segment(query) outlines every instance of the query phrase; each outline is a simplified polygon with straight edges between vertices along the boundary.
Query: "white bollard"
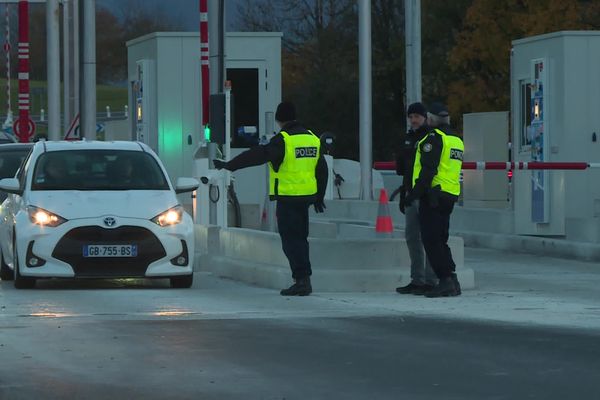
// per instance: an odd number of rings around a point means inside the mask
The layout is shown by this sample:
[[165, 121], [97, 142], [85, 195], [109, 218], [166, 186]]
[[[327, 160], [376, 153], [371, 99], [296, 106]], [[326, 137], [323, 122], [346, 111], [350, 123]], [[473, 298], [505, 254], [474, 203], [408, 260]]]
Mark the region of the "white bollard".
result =
[[40, 111], [40, 121], [43, 122], [45, 121], [45, 110], [42, 108]]
[[124, 108], [124, 114], [125, 118], [128, 118], [128, 105], [125, 105]]
[[111, 118], [111, 114], [110, 105], [109, 107], [107, 104], [106, 109], [107, 118]]

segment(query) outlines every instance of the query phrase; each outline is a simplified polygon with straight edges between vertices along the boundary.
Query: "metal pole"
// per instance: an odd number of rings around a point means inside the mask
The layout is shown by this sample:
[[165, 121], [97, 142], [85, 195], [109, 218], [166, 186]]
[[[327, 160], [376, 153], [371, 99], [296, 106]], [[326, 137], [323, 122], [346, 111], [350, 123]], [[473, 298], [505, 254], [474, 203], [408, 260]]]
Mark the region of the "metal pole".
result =
[[70, 64], [70, 25], [69, 0], [62, 0], [63, 20], [63, 135], [67, 132], [71, 119], [70, 96], [70, 82], [71, 78], [70, 73], [71, 73]]
[[48, 136], [49, 140], [59, 140], [61, 136], [60, 133], [60, 44], [59, 18], [59, 9], [58, 0], [47, 0], [46, 5], [46, 25], [47, 57], [47, 87], [48, 129]]
[[405, 44], [406, 66], [406, 107], [412, 103], [421, 101], [422, 97], [421, 72], [421, 9], [420, 0], [405, 0]]
[[420, 102], [422, 99], [422, 79], [421, 72], [422, 74], [421, 59], [421, 0], [414, 0], [413, 15], [414, 15], [413, 30], [413, 53], [414, 77], [415, 99]]
[[83, 78], [81, 105], [81, 129], [80, 127], [81, 136], [91, 140], [96, 140], [96, 45], [95, 12], [96, 0], [84, 0], [82, 5], [83, 7], [83, 56], [82, 60]]
[[[220, 64], [219, 57], [220, 42], [221, 38], [219, 30], [221, 24], [219, 23], [220, 14], [221, 0], [210, 0], [208, 8], [208, 30], [209, 52], [209, 80], [210, 94], [222, 93], [223, 89], [223, 82], [220, 82], [221, 74], [219, 71]], [[218, 145], [209, 141], [207, 144], [209, 169], [213, 169], [213, 160], [216, 158]], [[217, 211], [217, 204], [211, 201], [209, 202], [209, 223], [214, 225], [218, 222], [216, 218]], [[226, 200], [226, 193], [223, 194]]]
[[[221, 30], [224, 25], [221, 19], [224, 18], [224, 13], [222, 13], [222, 0], [211, 0], [208, 9], [208, 32], [209, 48], [210, 94], [214, 94], [223, 93], [224, 82], [223, 80], [223, 66], [221, 50], [223, 36]], [[217, 154], [218, 144], [211, 142], [207, 144], [208, 148], [209, 168], [212, 168], [214, 160]]]
[[80, 55], [80, 37], [79, 20], [80, 22], [79, 13], [79, 0], [72, 0], [72, 11], [71, 15], [72, 31], [70, 46], [72, 53], [72, 60], [70, 64], [71, 73], [70, 74], [72, 80], [71, 83], [71, 92], [70, 96], [72, 109], [71, 112], [72, 121], [80, 112], [80, 64], [81, 60]]
[[3, 125], [3, 129], [8, 130], [12, 129], [13, 123], [13, 115], [11, 101], [11, 56], [10, 13], [10, 6], [7, 2], [5, 5], [5, 22], [6, 26], [5, 39], [4, 49], [6, 53], [6, 89], [7, 111], [6, 119]]
[[201, 90], [202, 112], [202, 128], [208, 124], [209, 120], [209, 54], [208, 27], [208, 0], [199, 0], [200, 22], [200, 52], [201, 74]]
[[359, 8], [359, 100], [360, 117], [359, 119], [360, 139], [360, 155], [361, 185], [360, 198], [363, 200], [373, 200], [372, 187], [372, 82], [371, 49], [371, 0], [358, 0]]
[[19, 34], [18, 51], [18, 69], [19, 87], [18, 100], [19, 116], [14, 125], [15, 134], [19, 137], [19, 142], [28, 142], [35, 132], [35, 126], [30, 117], [30, 91], [29, 60], [30, 54], [29, 31], [29, 4], [27, 0], [20, 0], [18, 4], [19, 24], [18, 30]]
[[210, 0], [208, 10], [208, 29], [209, 51], [210, 90], [210, 94], [223, 93], [223, 86], [224, 82], [219, 81], [222, 77], [222, 72], [219, 70], [221, 66], [220, 58], [221, 40], [220, 28], [223, 23], [219, 23], [221, 3], [222, 0]]

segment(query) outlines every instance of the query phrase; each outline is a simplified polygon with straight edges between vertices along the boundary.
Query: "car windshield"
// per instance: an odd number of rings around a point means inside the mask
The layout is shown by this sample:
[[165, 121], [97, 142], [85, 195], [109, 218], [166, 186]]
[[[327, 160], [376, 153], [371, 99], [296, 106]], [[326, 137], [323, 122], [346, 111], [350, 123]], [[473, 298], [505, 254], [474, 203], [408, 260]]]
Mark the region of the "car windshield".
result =
[[38, 159], [35, 168], [31, 188], [33, 190], [169, 190], [169, 186], [166, 178], [154, 157], [147, 153], [139, 151], [109, 150], [71, 150], [67, 151], [53, 151], [42, 154]]

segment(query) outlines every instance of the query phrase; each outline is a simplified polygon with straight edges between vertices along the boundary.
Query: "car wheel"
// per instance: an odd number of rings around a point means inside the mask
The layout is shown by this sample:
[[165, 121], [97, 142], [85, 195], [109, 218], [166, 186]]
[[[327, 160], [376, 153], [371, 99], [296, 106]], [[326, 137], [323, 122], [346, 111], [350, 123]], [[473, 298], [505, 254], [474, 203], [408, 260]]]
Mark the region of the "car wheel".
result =
[[30, 289], [35, 287], [36, 282], [36, 278], [25, 277], [20, 274], [18, 257], [17, 254], [16, 243], [14, 240], [14, 261], [13, 259], [14, 265], [14, 287], [18, 289]]
[[170, 284], [172, 288], [189, 288], [192, 286], [193, 282], [193, 274], [190, 274], [190, 275], [174, 277], [170, 278]]
[[0, 279], [3, 281], [10, 281], [14, 279], [14, 272], [10, 268], [5, 262], [2, 253], [0, 253]]

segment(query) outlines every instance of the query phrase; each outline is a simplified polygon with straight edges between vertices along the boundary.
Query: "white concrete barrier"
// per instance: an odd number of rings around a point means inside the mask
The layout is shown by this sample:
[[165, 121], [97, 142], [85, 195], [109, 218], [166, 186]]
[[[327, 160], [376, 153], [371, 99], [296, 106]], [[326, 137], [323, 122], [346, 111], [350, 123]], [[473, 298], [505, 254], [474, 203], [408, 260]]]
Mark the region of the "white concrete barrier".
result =
[[[311, 261], [313, 272], [313, 287], [315, 291], [392, 291], [396, 287], [410, 282], [410, 260], [405, 240], [401, 238], [379, 239], [364, 238], [322, 237], [333, 233], [333, 224], [323, 224], [320, 231], [321, 237], [309, 237]], [[271, 232], [235, 228], [221, 229], [214, 227], [197, 227], [197, 239], [197, 247], [200, 254], [196, 258], [200, 264], [195, 270], [209, 270], [218, 275], [270, 288], [283, 288], [291, 283], [291, 274], [288, 262], [282, 250], [279, 235]], [[459, 278], [464, 289], [474, 288], [473, 270], [464, 269], [464, 251], [462, 238], [452, 237], [449, 242], [457, 267]], [[218, 236], [214, 233], [218, 229]]]

